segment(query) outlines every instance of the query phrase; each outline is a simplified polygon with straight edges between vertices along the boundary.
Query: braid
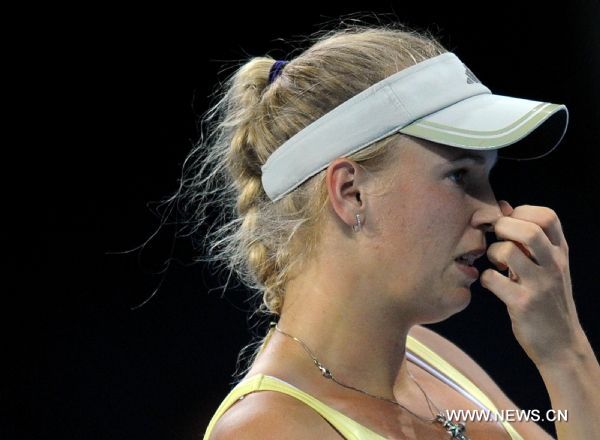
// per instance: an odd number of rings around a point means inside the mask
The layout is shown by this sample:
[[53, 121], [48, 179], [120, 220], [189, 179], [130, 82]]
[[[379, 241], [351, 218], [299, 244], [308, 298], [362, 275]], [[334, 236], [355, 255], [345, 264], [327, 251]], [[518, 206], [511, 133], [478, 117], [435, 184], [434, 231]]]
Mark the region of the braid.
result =
[[240, 188], [237, 203], [237, 212], [243, 220], [241, 223], [239, 233], [243, 240], [242, 246], [245, 251], [248, 271], [254, 274], [257, 281], [263, 288], [263, 306], [265, 310], [274, 313], [279, 313], [281, 303], [278, 299], [278, 295], [274, 290], [277, 271], [277, 265], [273, 256], [274, 250], [269, 248], [266, 243], [261, 240], [258, 231], [260, 227], [260, 203], [264, 201], [265, 196], [259, 176], [250, 176], [237, 181]]
[[[236, 206], [237, 215], [242, 219], [238, 233], [240, 238], [240, 248], [245, 255], [246, 271], [253, 276], [263, 292], [262, 311], [278, 314], [281, 310], [283, 292], [280, 286], [278, 271], [285, 263], [272, 245], [261, 238], [260, 232], [263, 228], [261, 221], [261, 207], [269, 203], [261, 182], [261, 166], [264, 161], [259, 156], [268, 157], [275, 146], [269, 148], [264, 145], [265, 138], [269, 139], [268, 130], [259, 123], [256, 113], [260, 106], [261, 93], [256, 80], [253, 87], [249, 86], [244, 87], [240, 102], [247, 104], [245, 122], [240, 124], [233, 134], [227, 160], [230, 174], [238, 191]], [[266, 64], [257, 59], [257, 63]], [[262, 138], [263, 144], [259, 143]]]

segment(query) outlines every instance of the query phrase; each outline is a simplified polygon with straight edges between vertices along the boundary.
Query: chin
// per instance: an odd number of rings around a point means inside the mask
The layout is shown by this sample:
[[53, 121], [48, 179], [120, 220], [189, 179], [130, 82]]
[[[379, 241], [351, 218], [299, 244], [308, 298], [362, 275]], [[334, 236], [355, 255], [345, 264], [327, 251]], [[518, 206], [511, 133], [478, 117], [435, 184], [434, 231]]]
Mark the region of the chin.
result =
[[470, 304], [472, 296], [471, 293], [470, 287], [466, 287], [464, 288], [459, 290], [459, 292], [457, 296], [457, 300], [459, 296], [460, 298], [461, 299], [456, 302], [456, 309], [452, 314], [458, 313], [464, 310]]
[[425, 324], [434, 324], [445, 320], [467, 308], [471, 301], [471, 294], [470, 287], [462, 287], [450, 292], [446, 292], [442, 295], [441, 300], [438, 304], [438, 306], [429, 319]]

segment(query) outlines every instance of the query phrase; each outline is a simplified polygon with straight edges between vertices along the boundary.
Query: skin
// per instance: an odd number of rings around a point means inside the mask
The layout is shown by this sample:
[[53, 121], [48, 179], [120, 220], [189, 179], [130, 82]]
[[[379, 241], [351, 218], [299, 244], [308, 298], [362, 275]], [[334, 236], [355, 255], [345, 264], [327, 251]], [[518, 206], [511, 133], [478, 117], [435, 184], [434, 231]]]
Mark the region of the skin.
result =
[[504, 201], [501, 205], [504, 215], [495, 225], [496, 236], [507, 241], [492, 244], [488, 250], [489, 259], [501, 268], [509, 267], [513, 276], [508, 278], [493, 270], [486, 270], [481, 277], [482, 285], [489, 289], [505, 303], [511, 318], [514, 336], [537, 367], [546, 385], [553, 408], [567, 409], [569, 413], [569, 422], [555, 422], [558, 439], [590, 438], [600, 438], [600, 398], [597, 393], [600, 380], [600, 368], [592, 348], [580, 324], [573, 299], [568, 256], [568, 248], [557, 214], [549, 208], [524, 205], [514, 209]]
[[[485, 233], [493, 230], [503, 242], [493, 244], [486, 252], [500, 270], [510, 267], [513, 280], [491, 269], [482, 274], [481, 283], [507, 305], [517, 340], [539, 368], [555, 408], [570, 409], [570, 423], [557, 424], [559, 438], [598, 438], [599, 402], [591, 391], [600, 380], [598, 364], [577, 319], [571, 293], [566, 242], [557, 217], [549, 208], [526, 206], [513, 209], [507, 202], [497, 202], [489, 182], [489, 173], [497, 158], [496, 151], [475, 152], [477, 159], [455, 159], [465, 151], [408, 137], [402, 138], [388, 169], [375, 175], [367, 173], [361, 166], [346, 157], [334, 160], [327, 169], [326, 183], [330, 201], [320, 252], [288, 285], [279, 325], [283, 330], [302, 339], [340, 381], [381, 396], [397, 400], [425, 419], [431, 414], [409, 371], [439, 407], [476, 409], [456, 392], [405, 359], [405, 342], [409, 333], [429, 345], [481, 387], [501, 409], [516, 408], [480, 367], [448, 341], [419, 325], [444, 320], [468, 306], [471, 297], [470, 285], [476, 280], [461, 271], [454, 258], [467, 252], [486, 249]], [[300, 344], [276, 332], [247, 375], [266, 373], [286, 380], [387, 438], [446, 438], [439, 426], [424, 424], [398, 407], [346, 389], [321, 376]], [[219, 422], [211, 438], [340, 438], [339, 434], [313, 411], [288, 396], [270, 392], [254, 393], [232, 407]], [[499, 426], [491, 423], [469, 423], [470, 438], [502, 439], [508, 436]], [[526, 439], [549, 439], [538, 426], [531, 422], [514, 425]], [[363, 229], [357, 234], [351, 229], [359, 213]]]

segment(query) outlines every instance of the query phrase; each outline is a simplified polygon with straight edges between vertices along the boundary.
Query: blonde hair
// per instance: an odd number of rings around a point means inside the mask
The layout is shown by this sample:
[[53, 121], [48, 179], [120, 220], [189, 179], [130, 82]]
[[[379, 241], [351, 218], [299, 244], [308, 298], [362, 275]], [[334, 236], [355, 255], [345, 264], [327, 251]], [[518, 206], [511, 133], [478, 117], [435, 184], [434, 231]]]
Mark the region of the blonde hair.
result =
[[[268, 56], [252, 58], [239, 67], [217, 90], [218, 100], [205, 115], [202, 122], [202, 133], [206, 133], [189, 155], [184, 166], [185, 171], [177, 197], [182, 203], [181, 207], [191, 216], [186, 231], [204, 238], [201, 243], [208, 253], [199, 260], [218, 263], [235, 275], [249, 288], [262, 295], [262, 303], [258, 311], [279, 315], [284, 300], [286, 283], [311, 257], [319, 244], [322, 220], [328, 200], [324, 179], [326, 170], [319, 173], [277, 202], [271, 202], [261, 186], [261, 167], [273, 151], [296, 133], [343, 102], [377, 82], [405, 68], [447, 51], [428, 33], [410, 30], [401, 25], [376, 25], [344, 24], [341, 28], [320, 32], [309, 38], [310, 47], [289, 61], [278, 78], [268, 85], [268, 78], [274, 59]], [[394, 135], [350, 156], [369, 173], [383, 169], [391, 150], [389, 146], [401, 135]], [[201, 226], [207, 224], [208, 228], [201, 232]], [[206, 222], [214, 214], [214, 222]]]

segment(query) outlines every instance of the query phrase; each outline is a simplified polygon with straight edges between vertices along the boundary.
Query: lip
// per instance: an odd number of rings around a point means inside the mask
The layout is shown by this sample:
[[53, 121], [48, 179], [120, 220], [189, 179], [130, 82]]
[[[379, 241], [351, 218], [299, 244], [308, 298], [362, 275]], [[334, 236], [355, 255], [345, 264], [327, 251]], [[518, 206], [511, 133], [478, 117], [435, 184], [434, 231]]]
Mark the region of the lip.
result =
[[477, 268], [476, 267], [463, 264], [457, 261], [455, 261], [456, 264], [460, 270], [470, 278], [474, 279], [475, 281], [479, 276], [479, 272]]
[[455, 258], [458, 258], [463, 255], [468, 255], [466, 254], [473, 256], [475, 260], [480, 258], [487, 253], [487, 249], [484, 247], [481, 248], [477, 248], [459, 255]]

